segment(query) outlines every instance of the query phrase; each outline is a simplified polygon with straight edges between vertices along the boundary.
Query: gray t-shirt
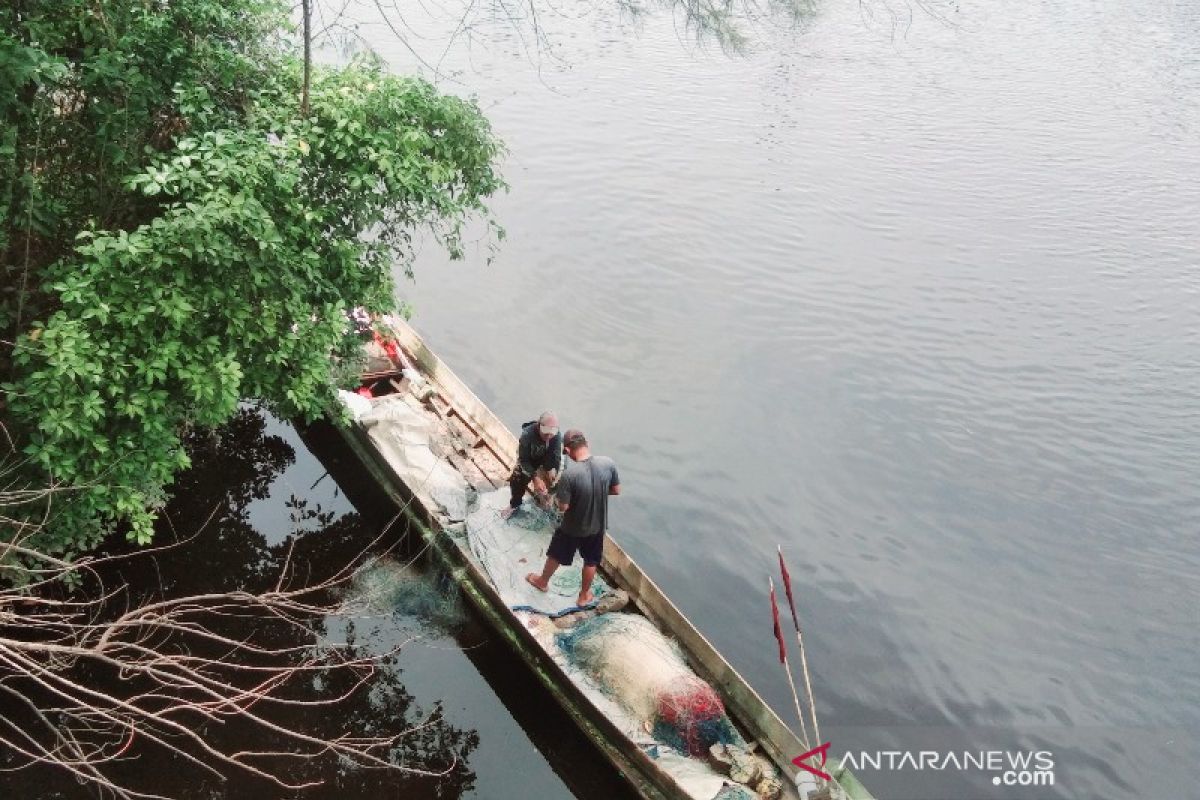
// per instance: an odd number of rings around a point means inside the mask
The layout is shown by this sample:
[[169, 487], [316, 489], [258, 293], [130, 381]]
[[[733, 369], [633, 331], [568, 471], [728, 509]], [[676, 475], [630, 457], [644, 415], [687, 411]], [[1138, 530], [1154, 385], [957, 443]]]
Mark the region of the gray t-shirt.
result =
[[608, 457], [592, 455], [585, 461], [577, 462], [567, 456], [566, 467], [556, 489], [556, 495], [559, 501], [568, 505], [559, 529], [567, 536], [582, 538], [607, 532], [607, 504], [610, 488], [620, 483], [615, 463]]

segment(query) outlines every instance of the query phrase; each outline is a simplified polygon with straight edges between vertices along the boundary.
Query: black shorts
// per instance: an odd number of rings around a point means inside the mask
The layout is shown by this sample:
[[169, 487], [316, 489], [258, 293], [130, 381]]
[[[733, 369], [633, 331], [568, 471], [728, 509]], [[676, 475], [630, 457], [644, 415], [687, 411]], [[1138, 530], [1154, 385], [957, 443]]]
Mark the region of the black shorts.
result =
[[602, 533], [587, 537], [573, 537], [556, 530], [553, 535], [546, 554], [562, 565], [570, 565], [577, 551], [582, 555], [585, 565], [599, 565], [602, 559], [604, 534]]

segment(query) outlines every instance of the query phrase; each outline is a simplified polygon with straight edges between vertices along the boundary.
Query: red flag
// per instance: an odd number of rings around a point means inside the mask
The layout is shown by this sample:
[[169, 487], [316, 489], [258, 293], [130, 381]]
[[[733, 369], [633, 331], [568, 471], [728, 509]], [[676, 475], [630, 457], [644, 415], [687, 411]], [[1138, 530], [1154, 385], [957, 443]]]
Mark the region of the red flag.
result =
[[770, 585], [770, 598], [772, 610], [774, 629], [774, 634], [777, 640], [779, 647], [779, 658], [781, 663], [786, 663], [786, 649], [784, 640], [780, 626], [779, 615], [773, 583], [771, 580]]
[[789, 603], [791, 613], [796, 630], [800, 631], [800, 626], [797, 612], [793, 597], [790, 576], [783, 558], [781, 548], [778, 551], [779, 563], [786, 595]]

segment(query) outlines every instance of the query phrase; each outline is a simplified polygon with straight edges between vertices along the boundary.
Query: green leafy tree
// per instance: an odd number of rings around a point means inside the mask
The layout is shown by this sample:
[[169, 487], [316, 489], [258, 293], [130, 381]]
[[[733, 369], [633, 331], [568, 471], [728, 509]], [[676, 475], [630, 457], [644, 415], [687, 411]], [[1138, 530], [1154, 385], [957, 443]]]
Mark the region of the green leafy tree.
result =
[[494, 166], [501, 148], [475, 104], [439, 93], [425, 81], [388, 75], [373, 60], [361, 59], [341, 68], [314, 68], [307, 115], [300, 106], [302, 68], [289, 37], [285, 7], [272, 0], [182, 0], [170, 4], [47, 0], [1, 10], [0, 74], [4, 75], [0, 241], [10, 289], [0, 303], [0, 322], [8, 332], [6, 415], [29, 483], [55, 489], [10, 519], [19, 530], [37, 531], [31, 546], [71, 557], [90, 549], [114, 523], [127, 524], [130, 539], [150, 541], [154, 515], [174, 474], [189, 463], [180, 437], [195, 426], [213, 426], [233, 416], [241, 399], [256, 398], [281, 415], [311, 419], [329, 406], [334, 387], [334, 356], [355, 346], [346, 315], [355, 306], [380, 314], [394, 308], [393, 264], [411, 267], [413, 234], [427, 229], [457, 257], [464, 223], [481, 215], [498, 235], [484, 200], [503, 186]]

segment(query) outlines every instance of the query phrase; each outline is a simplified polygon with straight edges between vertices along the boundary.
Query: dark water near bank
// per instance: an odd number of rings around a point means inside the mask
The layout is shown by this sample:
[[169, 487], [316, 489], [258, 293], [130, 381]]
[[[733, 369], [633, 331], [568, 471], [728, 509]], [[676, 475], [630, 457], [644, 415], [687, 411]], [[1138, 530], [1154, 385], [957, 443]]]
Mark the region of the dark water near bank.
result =
[[[820, 0], [797, 30], [768, 35], [758, 52], [741, 59], [692, 45], [680, 26], [656, 14], [636, 23], [603, 10], [572, 19], [576, 6], [540, 21], [564, 62], [537, 55], [535, 41], [483, 22], [441, 61], [447, 90], [475, 93], [511, 149], [506, 171], [513, 191], [495, 205], [510, 237], [490, 267], [481, 248], [466, 263], [446, 266], [430, 247], [405, 293], [428, 340], [506, 421], [516, 424], [549, 405], [592, 434], [597, 449], [619, 461], [626, 490], [613, 507], [614, 528], [628, 550], [783, 714], [791, 705], [764, 614], [766, 577], [778, 542], [801, 577], [816, 690], [832, 749], [1041, 747], [1055, 754], [1055, 790], [996, 790], [985, 778], [872, 773], [870, 783], [882, 797], [1196, 797], [1200, 692], [1196, 622], [1200, 614], [1200, 304], [1200, 6], [1193, 2], [932, 3], [945, 22], [908, 6]], [[359, 29], [403, 71], [415, 64], [381, 26]], [[406, 17], [431, 43], [448, 29]]]
[[[290, 549], [291, 574], [317, 581], [359, 558], [365, 549], [414, 566], [407, 603], [389, 603], [388, 609], [315, 621], [321, 635], [315, 640], [281, 624], [266, 628], [213, 621], [219, 633], [273, 647], [310, 646], [320, 641], [352, 641], [359, 652], [385, 653], [402, 644], [399, 654], [347, 701], [331, 707], [263, 711], [270, 720], [323, 738], [414, 728], [399, 742], [405, 765], [439, 775], [350, 769], [330, 758], [255, 759], [289, 783], [319, 782], [301, 793], [229, 769], [222, 780], [158, 749], [133, 747], [109, 775], [126, 788], [190, 800], [236, 800], [413, 797], [538, 797], [623, 798], [627, 791], [619, 776], [599, 759], [572, 721], [534, 687], [534, 681], [503, 642], [459, 604], [432, 606], [416, 591], [447, 592], [452, 584], [402, 544], [391, 508], [360, 486], [361, 477], [330, 430], [320, 427], [307, 431], [303, 441], [292, 427], [255, 410], [244, 408], [235, 422], [215, 435], [199, 435], [190, 442], [194, 467], [181, 476], [158, 525], [156, 545], [186, 540], [169, 553], [136, 557], [104, 573], [107, 588], [123, 587], [131, 602], [235, 590], [263, 590], [273, 587]], [[0, 799], [81, 800], [98, 796], [60, 771], [29, 769], [0, 773]], [[293, 745], [232, 719], [197, 730], [224, 752], [286, 750]], [[114, 675], [89, 673], [77, 676], [89, 688], [125, 696], [131, 689]], [[348, 691], [349, 683], [329, 677], [319, 690], [289, 696], [317, 699]], [[22, 709], [0, 698], [0, 715], [21, 725]], [[109, 553], [130, 551], [118, 538], [107, 545]], [[0, 768], [10, 765], [9, 753], [0, 752]], [[326, 468], [352, 493], [348, 496], [326, 472]]]

